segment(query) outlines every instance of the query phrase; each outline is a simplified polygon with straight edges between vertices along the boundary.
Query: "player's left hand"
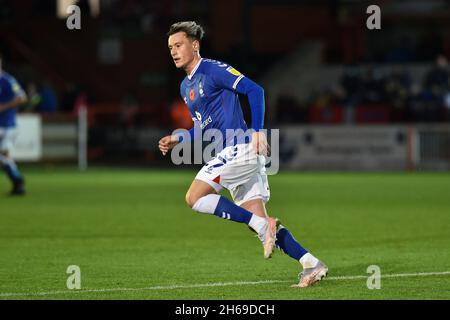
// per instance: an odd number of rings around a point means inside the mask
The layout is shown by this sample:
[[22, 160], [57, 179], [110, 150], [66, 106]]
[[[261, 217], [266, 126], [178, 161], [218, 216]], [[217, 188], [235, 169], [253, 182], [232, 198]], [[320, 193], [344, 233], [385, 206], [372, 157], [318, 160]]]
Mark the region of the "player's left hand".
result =
[[270, 146], [268, 145], [266, 135], [262, 132], [254, 132], [252, 135], [252, 141], [253, 149], [255, 150], [258, 155], [263, 155], [268, 156], [270, 152]]

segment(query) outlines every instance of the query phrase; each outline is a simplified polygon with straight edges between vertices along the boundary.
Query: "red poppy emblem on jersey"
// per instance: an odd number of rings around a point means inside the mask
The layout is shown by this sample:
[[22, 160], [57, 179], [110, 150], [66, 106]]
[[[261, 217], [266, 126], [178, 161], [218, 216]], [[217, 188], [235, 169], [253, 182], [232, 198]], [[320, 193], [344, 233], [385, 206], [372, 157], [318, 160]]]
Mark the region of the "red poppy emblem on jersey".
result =
[[195, 98], [195, 94], [194, 89], [191, 89], [189, 95], [190, 100], [193, 101]]

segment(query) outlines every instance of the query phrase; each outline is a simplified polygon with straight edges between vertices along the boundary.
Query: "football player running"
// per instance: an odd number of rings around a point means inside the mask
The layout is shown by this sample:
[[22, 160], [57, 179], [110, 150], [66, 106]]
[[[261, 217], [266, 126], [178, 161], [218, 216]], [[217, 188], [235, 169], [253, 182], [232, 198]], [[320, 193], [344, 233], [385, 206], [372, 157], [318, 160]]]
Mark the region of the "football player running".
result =
[[19, 106], [27, 101], [27, 95], [13, 76], [7, 73], [2, 70], [2, 57], [0, 52], [0, 165], [10, 180], [13, 186], [10, 195], [25, 195], [24, 179], [10, 153], [13, 147], [15, 139], [17, 135], [16, 122], [16, 117], [17, 109]]
[[[159, 149], [165, 155], [179, 143], [202, 138], [202, 132], [213, 129], [221, 133], [221, 138], [214, 139], [213, 143], [219, 146], [221, 151], [205, 164], [195, 177], [186, 194], [186, 203], [195, 211], [246, 224], [255, 231], [263, 245], [265, 259], [271, 258], [275, 245], [295, 260], [299, 261], [303, 268], [299, 282], [292, 287], [308, 287], [321, 280], [328, 272], [327, 266], [302, 247], [285, 227], [276, 219], [268, 215], [265, 206], [270, 197], [270, 193], [265, 166], [266, 158], [270, 150], [263, 129], [265, 105], [263, 88], [226, 63], [200, 57], [200, 43], [204, 35], [204, 29], [194, 21], [185, 21], [173, 24], [168, 33], [168, 48], [176, 67], [185, 71], [187, 75], [181, 83], [180, 93], [190, 111], [195, 126], [187, 133], [176, 133], [163, 137], [159, 142]], [[246, 95], [251, 109], [251, 135], [244, 119], [238, 94]], [[218, 194], [224, 188], [229, 190], [234, 202]]]

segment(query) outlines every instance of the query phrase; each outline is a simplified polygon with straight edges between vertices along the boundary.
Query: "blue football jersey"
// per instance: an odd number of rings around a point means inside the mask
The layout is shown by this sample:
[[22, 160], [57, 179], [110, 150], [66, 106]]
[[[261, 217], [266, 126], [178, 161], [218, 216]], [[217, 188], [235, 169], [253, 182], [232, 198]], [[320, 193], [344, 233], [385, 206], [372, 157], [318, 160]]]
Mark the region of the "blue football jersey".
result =
[[239, 138], [228, 141], [231, 132], [226, 129], [240, 129], [244, 133], [248, 128], [244, 119], [236, 87], [244, 75], [229, 65], [220, 61], [202, 58], [197, 66], [190, 75], [186, 76], [182, 82], [180, 88], [180, 94], [187, 105], [191, 114], [194, 123], [204, 131], [210, 129], [216, 129], [221, 131], [222, 137], [226, 139], [222, 144], [234, 145]]
[[[8, 103], [12, 100], [17, 96], [24, 95], [24, 93], [21, 87], [14, 77], [4, 72], [0, 72], [0, 104]], [[0, 127], [16, 127], [16, 112], [17, 108], [11, 108], [5, 111], [0, 112]]]

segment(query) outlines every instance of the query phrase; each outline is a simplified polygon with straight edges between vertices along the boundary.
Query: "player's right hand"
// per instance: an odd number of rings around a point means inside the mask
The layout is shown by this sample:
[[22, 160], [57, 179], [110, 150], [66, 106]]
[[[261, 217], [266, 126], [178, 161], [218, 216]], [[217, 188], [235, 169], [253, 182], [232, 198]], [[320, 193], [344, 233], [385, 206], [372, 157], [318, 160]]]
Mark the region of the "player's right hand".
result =
[[164, 137], [159, 140], [159, 148], [163, 155], [165, 156], [169, 150], [173, 148], [175, 145], [179, 143], [179, 139], [178, 136], [173, 135], [169, 135]]

